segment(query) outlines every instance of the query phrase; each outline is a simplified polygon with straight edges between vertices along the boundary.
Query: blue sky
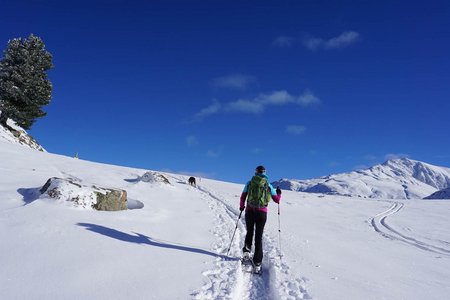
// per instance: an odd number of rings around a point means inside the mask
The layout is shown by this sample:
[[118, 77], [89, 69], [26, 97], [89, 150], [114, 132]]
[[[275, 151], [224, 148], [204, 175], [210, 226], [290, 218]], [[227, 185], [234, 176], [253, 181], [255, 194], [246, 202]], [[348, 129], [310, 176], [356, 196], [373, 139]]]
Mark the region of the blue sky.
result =
[[41, 37], [54, 57], [54, 69], [48, 73], [54, 86], [52, 103], [45, 108], [49, 116], [37, 121], [30, 133], [50, 152], [72, 156], [77, 152], [82, 159], [127, 166], [192, 174], [234, 182], [245, 182], [259, 164], [265, 165], [271, 179], [288, 178], [306, 179], [373, 165], [395, 156], [404, 156], [438, 165], [450, 167], [450, 17], [450, 3], [446, 1], [101, 1], [19, 1], [4, 2], [0, 11], [0, 42], [3, 50], [11, 38], [26, 37], [31, 33]]

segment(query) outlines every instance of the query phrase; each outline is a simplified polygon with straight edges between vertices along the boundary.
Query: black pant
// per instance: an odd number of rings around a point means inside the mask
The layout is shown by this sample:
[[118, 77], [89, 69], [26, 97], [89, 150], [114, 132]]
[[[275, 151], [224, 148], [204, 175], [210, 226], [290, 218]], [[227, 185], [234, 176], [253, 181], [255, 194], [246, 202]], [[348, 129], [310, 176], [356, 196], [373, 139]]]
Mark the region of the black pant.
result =
[[250, 251], [252, 246], [253, 236], [255, 230], [255, 249], [253, 259], [253, 263], [257, 264], [261, 263], [263, 258], [262, 239], [264, 228], [266, 221], [267, 217], [267, 213], [262, 211], [254, 210], [249, 210], [245, 212], [245, 217], [247, 232], [245, 239], [244, 251]]

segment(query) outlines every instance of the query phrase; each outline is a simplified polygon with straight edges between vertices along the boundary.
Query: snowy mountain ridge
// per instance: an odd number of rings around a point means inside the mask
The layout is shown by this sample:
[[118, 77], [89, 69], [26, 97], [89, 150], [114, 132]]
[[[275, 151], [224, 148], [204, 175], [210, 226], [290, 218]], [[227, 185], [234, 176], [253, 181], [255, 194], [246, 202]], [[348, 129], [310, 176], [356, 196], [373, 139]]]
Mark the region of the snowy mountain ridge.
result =
[[309, 180], [282, 179], [273, 183], [284, 189], [303, 192], [331, 194], [356, 197], [369, 198], [406, 199], [421, 199], [439, 190], [450, 187], [450, 168], [436, 166], [426, 163], [406, 158], [388, 160], [382, 164], [376, 165], [367, 169], [357, 170], [347, 173], [336, 174]]

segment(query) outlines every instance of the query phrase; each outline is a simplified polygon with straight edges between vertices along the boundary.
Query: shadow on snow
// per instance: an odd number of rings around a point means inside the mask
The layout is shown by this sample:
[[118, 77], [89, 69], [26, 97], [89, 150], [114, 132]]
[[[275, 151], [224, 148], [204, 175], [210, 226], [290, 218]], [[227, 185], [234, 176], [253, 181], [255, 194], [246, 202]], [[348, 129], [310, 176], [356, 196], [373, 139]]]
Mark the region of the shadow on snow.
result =
[[132, 179], [124, 179], [124, 181], [131, 183], [136, 183], [140, 182], [141, 178], [139, 177]]
[[83, 227], [87, 230], [121, 241], [139, 244], [146, 244], [152, 246], [164, 248], [190, 252], [198, 254], [207, 255], [214, 257], [219, 258], [226, 260], [238, 260], [238, 258], [231, 257], [224, 255], [219, 254], [209, 251], [197, 248], [163, 242], [156, 241], [149, 237], [138, 233], [129, 234], [110, 228], [99, 225], [87, 223], [77, 223], [77, 225]]
[[39, 198], [41, 194], [40, 192], [40, 188], [39, 187], [37, 188], [20, 188], [16, 191], [23, 196], [24, 205], [30, 204], [31, 203]]

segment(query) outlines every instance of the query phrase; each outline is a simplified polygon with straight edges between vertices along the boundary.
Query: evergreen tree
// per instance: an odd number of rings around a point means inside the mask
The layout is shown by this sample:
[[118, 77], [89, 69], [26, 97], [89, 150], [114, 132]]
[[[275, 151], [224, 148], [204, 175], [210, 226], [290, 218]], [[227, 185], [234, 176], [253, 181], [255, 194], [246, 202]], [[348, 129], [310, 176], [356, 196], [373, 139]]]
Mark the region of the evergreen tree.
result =
[[4, 56], [0, 63], [0, 124], [6, 126], [6, 122], [8, 118], [12, 119], [20, 126], [26, 129], [30, 129], [36, 119], [47, 115], [41, 108], [50, 103], [52, 91], [52, 84], [47, 78], [46, 72], [53, 67], [51, 54], [45, 50], [45, 45], [41, 39], [31, 34], [28, 39], [16, 38], [8, 42], [7, 48], [4, 52]]

